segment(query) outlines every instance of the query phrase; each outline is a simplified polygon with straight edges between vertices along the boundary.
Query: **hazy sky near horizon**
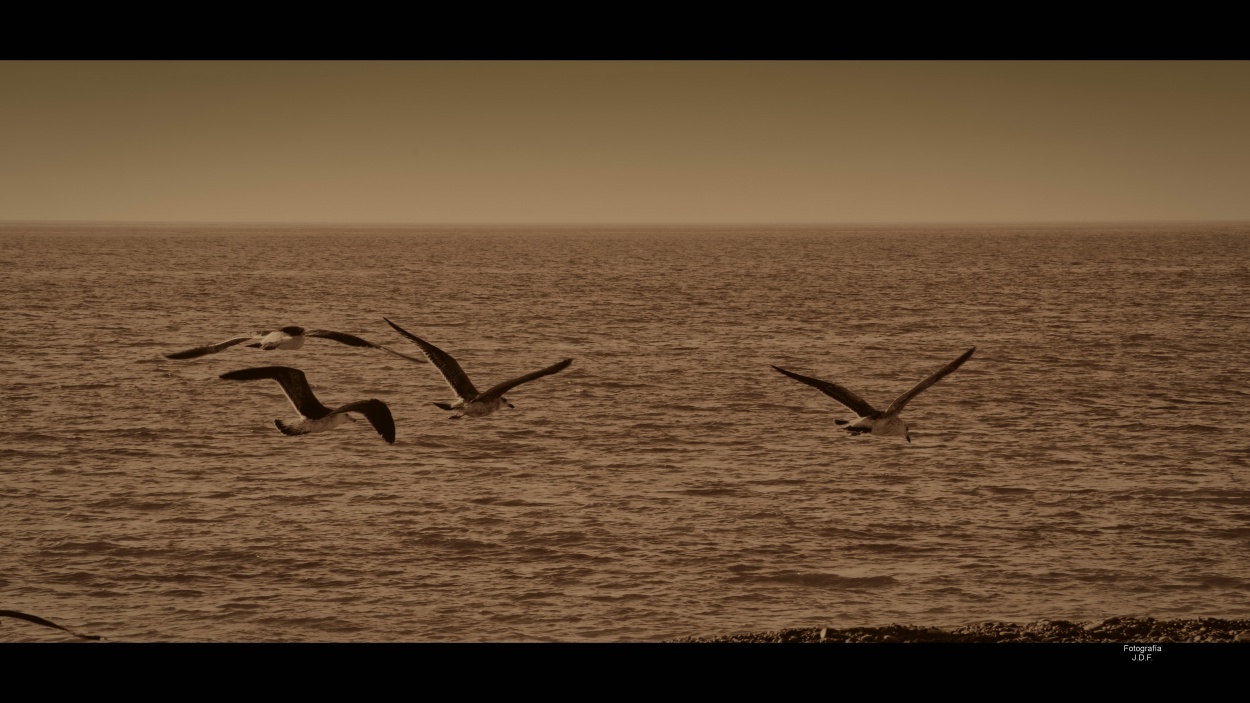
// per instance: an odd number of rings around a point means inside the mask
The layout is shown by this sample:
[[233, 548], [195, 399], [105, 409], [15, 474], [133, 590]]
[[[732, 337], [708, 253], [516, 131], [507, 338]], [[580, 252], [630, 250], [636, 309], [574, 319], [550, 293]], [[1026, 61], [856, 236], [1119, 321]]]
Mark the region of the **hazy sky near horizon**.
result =
[[0, 61], [0, 221], [348, 222], [430, 224], [1008, 222], [1043, 221], [1250, 220], [1250, 62], [637, 61], [329, 62], [86, 62]]

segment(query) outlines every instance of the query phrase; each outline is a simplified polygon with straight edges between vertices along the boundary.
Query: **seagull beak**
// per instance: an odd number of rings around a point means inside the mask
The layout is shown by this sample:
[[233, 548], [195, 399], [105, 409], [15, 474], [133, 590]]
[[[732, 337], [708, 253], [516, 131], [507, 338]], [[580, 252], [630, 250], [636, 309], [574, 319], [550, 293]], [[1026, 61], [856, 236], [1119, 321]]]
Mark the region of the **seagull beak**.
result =
[[905, 435], [905, 437], [908, 443], [911, 443], [910, 437], [909, 435]]

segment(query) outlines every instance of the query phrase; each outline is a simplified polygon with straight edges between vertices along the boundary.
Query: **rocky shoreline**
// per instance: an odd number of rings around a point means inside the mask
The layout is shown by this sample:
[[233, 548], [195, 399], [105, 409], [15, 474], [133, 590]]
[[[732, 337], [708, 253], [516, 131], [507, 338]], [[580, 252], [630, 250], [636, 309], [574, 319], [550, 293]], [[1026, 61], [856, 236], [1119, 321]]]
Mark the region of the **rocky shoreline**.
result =
[[1113, 617], [1104, 620], [1081, 622], [1061, 620], [1042, 620], [1025, 624], [992, 621], [951, 628], [943, 628], [893, 624], [883, 627], [827, 628], [801, 628], [713, 637], [688, 637], [665, 641], [675, 643], [1245, 643], [1250, 644], [1250, 619], [1233, 620], [1212, 618], [1161, 620], [1147, 617]]

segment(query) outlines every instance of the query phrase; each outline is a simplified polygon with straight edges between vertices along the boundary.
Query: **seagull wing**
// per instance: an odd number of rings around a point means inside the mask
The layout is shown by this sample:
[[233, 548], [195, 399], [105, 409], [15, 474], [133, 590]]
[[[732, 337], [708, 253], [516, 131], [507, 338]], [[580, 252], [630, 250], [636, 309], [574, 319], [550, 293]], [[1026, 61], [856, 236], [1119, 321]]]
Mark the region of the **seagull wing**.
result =
[[300, 415], [312, 419], [319, 419], [329, 415], [331, 411], [317, 400], [310, 387], [303, 372], [295, 368], [279, 366], [272, 366], [238, 370], [221, 374], [220, 379], [245, 381], [267, 379], [271, 379], [279, 383], [291, 404]]
[[499, 396], [515, 387], [541, 377], [560, 372], [572, 364], [573, 359], [566, 359], [544, 369], [498, 384], [479, 396], [478, 400], [489, 400]]
[[813, 387], [854, 412], [860, 417], [868, 417], [878, 412], [869, 403], [845, 387], [829, 382], [801, 375], [775, 366], [771, 366], [777, 371], [795, 380]]
[[436, 366], [448, 384], [461, 400], [470, 401], [478, 397], [479, 393], [455, 359], [445, 352], [433, 345], [408, 332], [391, 321], [384, 317], [391, 327], [418, 346], [429, 361]]
[[426, 359], [412, 356], [399, 352], [380, 344], [375, 346], [379, 349], [396, 356], [413, 362], [423, 364], [428, 363]]
[[396, 430], [392, 414], [387, 405], [382, 401], [375, 399], [371, 399], [347, 404], [334, 409], [330, 414], [353, 412], [363, 415], [387, 443], [394, 443]]
[[308, 330], [304, 333], [306, 337], [316, 337], [329, 339], [335, 341], [351, 346], [373, 348], [377, 347], [378, 345], [358, 337], [349, 334], [325, 330], [316, 329], [314, 330]]
[[427, 363], [425, 359], [407, 355], [393, 350], [379, 344], [373, 343], [358, 337], [344, 333], [318, 329], [306, 331], [304, 336], [325, 338], [351, 346], [373, 348], [377, 348], [404, 359], [417, 363]]
[[84, 635], [45, 619], [37, 616], [11, 610], [0, 610], [0, 616], [9, 617], [28, 621], [37, 624], [62, 630], [82, 639], [93, 640], [100, 640], [101, 636], [88, 635]]
[[208, 345], [170, 354], [164, 356], [169, 359], [189, 359], [220, 352], [232, 346], [257, 339], [259, 336], [263, 336], [263, 332], [259, 334], [233, 338], [216, 344]]
[[911, 399], [958, 368], [974, 354], [975, 346], [956, 359], [943, 367], [922, 381], [913, 388], [895, 399], [886, 410], [886, 414], [898, 414]]

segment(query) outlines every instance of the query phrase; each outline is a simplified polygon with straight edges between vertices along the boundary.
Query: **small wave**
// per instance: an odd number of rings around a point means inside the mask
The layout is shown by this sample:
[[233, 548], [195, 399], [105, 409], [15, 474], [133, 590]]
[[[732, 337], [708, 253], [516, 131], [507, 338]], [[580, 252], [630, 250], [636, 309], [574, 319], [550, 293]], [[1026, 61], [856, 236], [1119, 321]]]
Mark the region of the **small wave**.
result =
[[1065, 511], [1054, 513], [1048, 516], [1054, 518], [1066, 518], [1081, 519], [1086, 517], [1085, 514], [1075, 510], [1068, 510]]
[[1173, 430], [1209, 433], [1219, 433], [1224, 431], [1224, 428], [1223, 428], [1200, 424], [1192, 423], [1173, 428]]
[[750, 485], [806, 485], [809, 481], [802, 479], [768, 479], [766, 480], [760, 480], [746, 481]]
[[890, 587], [898, 582], [893, 576], [849, 577], [828, 573], [788, 571], [767, 574], [744, 574], [735, 576], [733, 580], [742, 580], [764, 582], [777, 582], [817, 588], [840, 589], [856, 589]]
[[113, 448], [101, 449], [96, 452], [99, 456], [121, 457], [149, 457], [160, 456], [155, 452], [145, 449]]
[[1226, 405], [1227, 403], [1222, 401], [1212, 400], [1208, 398], [1198, 398], [1172, 397], [1166, 399], [1169, 401], [1175, 403], [1199, 405]]
[[1070, 578], [1086, 583], [1114, 583], [1128, 580], [1135, 581], [1136, 577], [1132, 575], [1110, 572], [1095, 572], [1093, 573], [1081, 573], [1071, 574]]
[[160, 438], [173, 433], [172, 431], [164, 431], [156, 430], [146, 427], [140, 427], [136, 428], [130, 428], [113, 430], [110, 434], [116, 437], [132, 437], [146, 439], [153, 439]]
[[61, 443], [65, 441], [66, 437], [60, 436], [49, 435], [37, 432], [20, 432], [16, 433], [6, 433], [5, 441], [12, 441], [43, 442], [54, 442]]
[[105, 541], [90, 541], [82, 542], [64, 541], [45, 548], [50, 551], [67, 552], [94, 553], [109, 553], [121, 548], [121, 545]]
[[1002, 495], [1011, 495], [1028, 494], [1036, 492], [1036, 489], [1017, 487], [1008, 487], [986, 486], [983, 489], [991, 493]]
[[447, 538], [436, 536], [421, 536], [404, 540], [405, 544], [438, 548], [458, 552], [466, 553], [497, 550], [502, 547], [496, 543], [464, 538]]
[[538, 600], [550, 598], [558, 598], [565, 594], [559, 591], [533, 591], [519, 594], [511, 597], [515, 600], [523, 601], [528, 600]]
[[793, 524], [793, 520], [783, 513], [779, 511], [771, 510], [766, 510], [745, 515], [742, 519], [750, 520], [757, 519], [780, 519]]
[[299, 495], [275, 495], [270, 498], [273, 502], [282, 504], [299, 505], [315, 504], [321, 499], [317, 496]]
[[416, 447], [441, 449], [449, 447], [450, 445], [433, 440], [427, 439], [418, 439], [414, 440], [407, 440], [403, 443], [407, 445]]
[[128, 507], [134, 510], [145, 511], [157, 511], [164, 510], [178, 506], [179, 504], [171, 502], [160, 502], [156, 501], [140, 502], [131, 503]]
[[822, 536], [836, 538], [842, 538], [854, 540], [874, 540], [895, 539], [907, 537], [912, 531], [901, 525], [873, 525], [867, 530], [861, 530], [848, 528], [830, 527], [817, 529], [816, 533]]
[[325, 617], [282, 618], [276, 617], [259, 618], [254, 622], [267, 625], [282, 625], [294, 627], [305, 627], [315, 630], [342, 633], [363, 631], [362, 627], [333, 616]]
[[1243, 578], [1219, 575], [1215, 574], [1197, 576], [1197, 581], [1204, 587], [1210, 588], [1211, 587], [1232, 588], [1240, 590], [1250, 590], [1250, 582]]
[[582, 543], [587, 539], [584, 533], [576, 531], [563, 531], [561, 532], [544, 534], [528, 535], [519, 536], [516, 541], [523, 544], [544, 545], [562, 545]]
[[650, 600], [651, 596], [647, 594], [637, 593], [625, 593], [618, 595], [610, 595], [598, 594], [588, 596], [588, 600], [600, 602], [615, 602], [639, 600]]
[[646, 384], [610, 381], [598, 381], [586, 384], [590, 388], [623, 389], [633, 389], [652, 388], [652, 386]]
[[528, 501], [521, 499], [508, 499], [492, 497], [471, 499], [467, 502], [480, 505], [497, 505], [507, 507], [536, 507], [550, 505], [550, 503]]
[[735, 495], [739, 493], [739, 490], [735, 488], [728, 488], [719, 487], [715, 488], [696, 488], [680, 490], [674, 492], [686, 495], [707, 496], [720, 496]]
[[893, 543], [866, 543], [862, 544], [854, 544], [843, 547], [846, 551], [862, 551], [876, 553], [920, 553], [937, 551], [936, 549], [927, 547], [919, 547]]

